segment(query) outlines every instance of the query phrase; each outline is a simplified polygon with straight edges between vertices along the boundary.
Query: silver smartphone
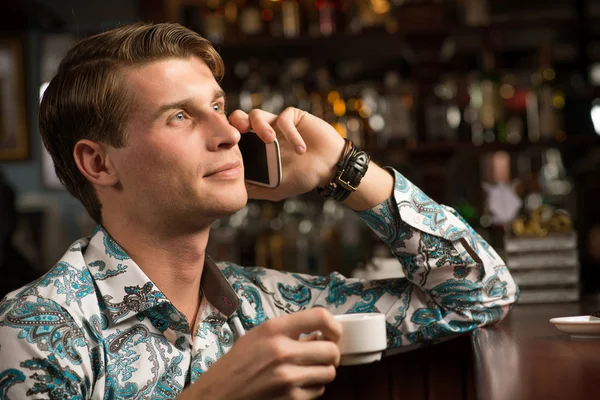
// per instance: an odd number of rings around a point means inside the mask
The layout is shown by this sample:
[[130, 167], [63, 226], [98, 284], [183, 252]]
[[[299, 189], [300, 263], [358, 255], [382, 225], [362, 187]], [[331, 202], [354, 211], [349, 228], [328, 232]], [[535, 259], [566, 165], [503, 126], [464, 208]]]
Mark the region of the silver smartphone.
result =
[[251, 131], [246, 133], [242, 133], [241, 138], [238, 144], [242, 155], [245, 173], [245, 180], [250, 183], [261, 186], [272, 188], [278, 187], [281, 182], [282, 177], [282, 173], [279, 144], [277, 140], [266, 145], [261, 138], [255, 133]]

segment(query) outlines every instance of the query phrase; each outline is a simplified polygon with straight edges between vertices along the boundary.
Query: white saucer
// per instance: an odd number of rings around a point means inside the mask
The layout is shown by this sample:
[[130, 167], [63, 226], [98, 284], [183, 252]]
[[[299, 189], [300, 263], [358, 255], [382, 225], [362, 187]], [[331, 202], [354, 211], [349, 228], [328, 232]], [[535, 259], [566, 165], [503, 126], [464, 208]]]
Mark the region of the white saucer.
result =
[[584, 316], [577, 316], [553, 318], [549, 320], [557, 329], [568, 334], [574, 338], [578, 338], [593, 339], [600, 338], [600, 318], [592, 317], [589, 314]]
[[341, 355], [340, 365], [347, 366], [366, 364], [375, 362], [381, 360], [382, 354], [381, 350], [375, 352], [367, 353], [351, 354]]

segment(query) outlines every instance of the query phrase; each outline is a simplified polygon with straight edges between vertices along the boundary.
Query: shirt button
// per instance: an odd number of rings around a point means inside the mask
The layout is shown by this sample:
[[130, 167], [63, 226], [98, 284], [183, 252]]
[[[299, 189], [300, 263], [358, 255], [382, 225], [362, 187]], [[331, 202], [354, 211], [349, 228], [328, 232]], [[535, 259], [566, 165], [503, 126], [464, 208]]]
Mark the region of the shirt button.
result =
[[177, 340], [177, 336], [175, 332], [172, 329], [168, 328], [163, 332], [163, 333], [166, 339], [174, 345]]

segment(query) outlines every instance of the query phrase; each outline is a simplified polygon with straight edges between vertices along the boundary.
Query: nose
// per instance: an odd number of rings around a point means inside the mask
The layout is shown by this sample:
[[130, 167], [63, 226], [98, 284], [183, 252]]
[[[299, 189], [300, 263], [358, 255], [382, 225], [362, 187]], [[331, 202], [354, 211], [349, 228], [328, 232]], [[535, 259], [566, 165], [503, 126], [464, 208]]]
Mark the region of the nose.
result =
[[211, 136], [210, 136], [207, 144], [210, 151], [226, 150], [236, 146], [241, 137], [240, 132], [234, 127], [233, 127], [225, 117], [219, 116], [211, 123]]

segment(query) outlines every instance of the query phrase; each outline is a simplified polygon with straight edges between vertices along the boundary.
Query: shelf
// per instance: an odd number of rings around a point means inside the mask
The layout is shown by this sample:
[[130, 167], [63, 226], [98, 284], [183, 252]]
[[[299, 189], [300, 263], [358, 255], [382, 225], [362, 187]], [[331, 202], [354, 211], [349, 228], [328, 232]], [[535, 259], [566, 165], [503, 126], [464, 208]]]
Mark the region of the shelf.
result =
[[[371, 57], [375, 57], [379, 59], [392, 58], [402, 58], [407, 46], [402, 34], [390, 34], [383, 32], [372, 32], [358, 35], [335, 34], [328, 37], [314, 37], [280, 38], [257, 36], [259, 37], [248, 37], [237, 40], [228, 41], [215, 45], [225, 62], [256, 57], [262, 60], [279, 60], [289, 58], [307, 57], [313, 60], [334, 60]], [[383, 47], [386, 51], [382, 52]]]
[[[272, 37], [267, 35], [243, 37], [227, 40], [221, 43], [214, 43], [217, 49], [226, 61], [246, 58], [255, 56], [264, 59], [283, 59], [291, 57], [306, 57], [335, 60], [336, 59], [377, 57], [377, 59], [402, 57], [409, 48], [415, 51], [434, 48], [438, 50], [442, 42], [449, 37], [455, 38], [459, 48], [467, 41], [483, 41], [486, 35], [503, 34], [514, 34], [520, 31], [550, 31], [570, 36], [583, 26], [574, 18], [569, 16], [546, 19], [529, 18], [525, 19], [507, 19], [493, 22], [489, 26], [471, 27], [463, 25], [447, 24], [439, 26], [431, 25], [414, 25], [403, 28], [401, 23], [399, 32], [389, 33], [382, 30], [372, 30], [354, 34], [339, 33], [325, 37], [310, 37], [306, 36], [294, 38]], [[495, 46], [504, 51], [521, 50], [529, 44], [521, 35], [520, 40], [508, 41], [500, 37]], [[593, 27], [599, 22], [596, 18], [583, 25]], [[543, 42], [541, 42], [531, 46], [535, 51]], [[472, 53], [473, 49], [468, 46], [462, 50]], [[527, 40], [532, 35], [527, 34]]]

